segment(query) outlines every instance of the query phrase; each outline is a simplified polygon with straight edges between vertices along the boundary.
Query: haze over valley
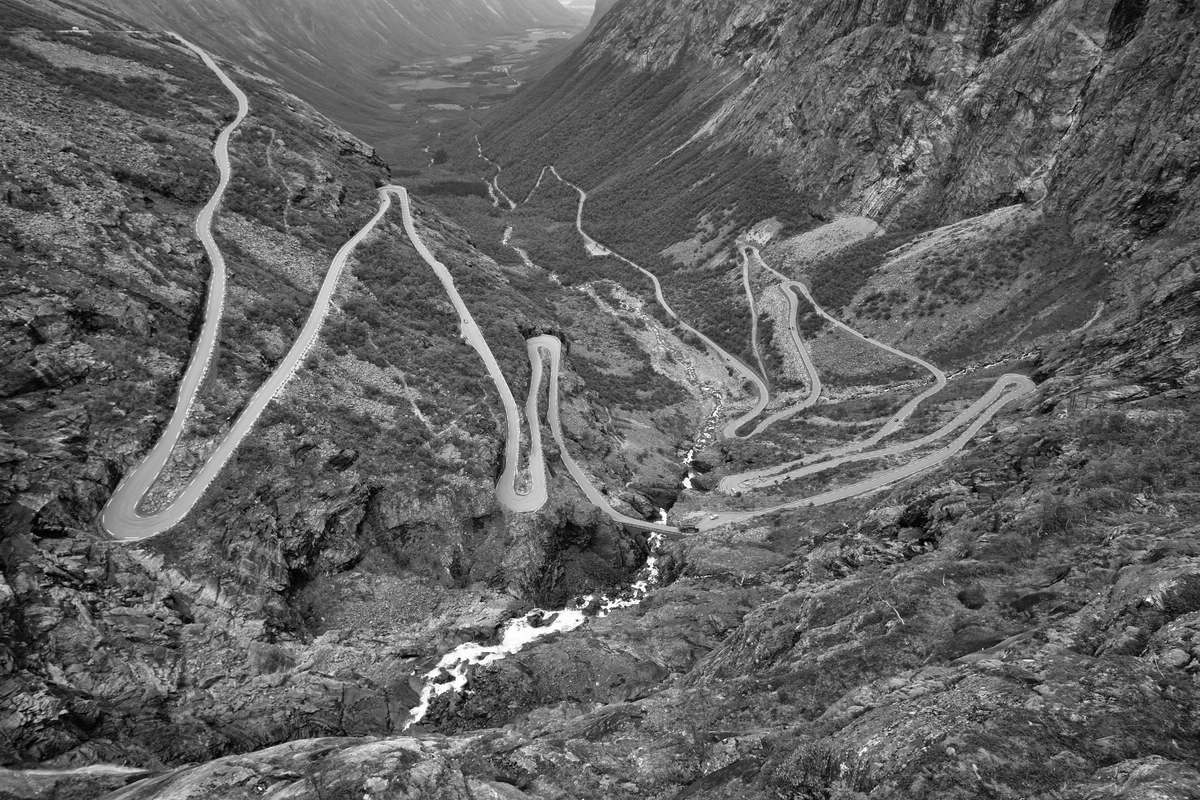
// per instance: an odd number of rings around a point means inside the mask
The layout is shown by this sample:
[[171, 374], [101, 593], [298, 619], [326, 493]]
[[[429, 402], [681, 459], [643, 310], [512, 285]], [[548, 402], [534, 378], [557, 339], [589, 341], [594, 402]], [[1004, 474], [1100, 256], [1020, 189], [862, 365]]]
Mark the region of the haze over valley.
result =
[[1200, 9], [1186, 0], [883, 0], [872, 5], [784, 0], [345, 0], [0, 0], [0, 263], [4, 264], [0, 352], [0, 798], [290, 798], [838, 798], [1172, 799], [1200, 797], [1200, 129]]

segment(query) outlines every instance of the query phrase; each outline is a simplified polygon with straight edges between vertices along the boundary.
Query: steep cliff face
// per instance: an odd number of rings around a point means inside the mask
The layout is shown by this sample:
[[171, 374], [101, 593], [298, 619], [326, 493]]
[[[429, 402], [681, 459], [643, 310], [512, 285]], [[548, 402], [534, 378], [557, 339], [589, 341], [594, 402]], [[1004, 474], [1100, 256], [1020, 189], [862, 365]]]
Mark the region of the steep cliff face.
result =
[[[520, 189], [548, 162], [592, 191], [588, 220], [604, 241], [656, 268], [683, 315], [736, 353], [750, 337], [748, 307], [728, 300], [740, 277], [731, 243], [761, 220], [779, 220], [768, 251], [769, 261], [810, 282], [817, 297], [865, 330], [953, 364], [989, 363], [1007, 353], [1035, 351], [1086, 322], [1085, 308], [1132, 309], [1188, 279], [1193, 225], [1200, 210], [1200, 156], [1194, 114], [1200, 88], [1197, 58], [1199, 16], [1191, 3], [1159, 1], [949, 2], [796, 3], [767, 0], [656, 3], [627, 0], [612, 7], [569, 61], [494, 113], [483, 135]], [[841, 216], [868, 218], [889, 236], [833, 260], [811, 257], [792, 235]]]
[[[641, 171], [660, 158], [730, 145], [773, 162], [820, 213], [847, 212], [891, 222], [915, 215], [939, 224], [1020, 199], [1040, 200], [1048, 193], [1071, 207], [1107, 211], [1106, 220], [1142, 226], [1148, 213], [1161, 228], [1194, 207], [1195, 197], [1179, 187], [1192, 180], [1183, 166], [1197, 160], [1185, 109], [1195, 103], [1197, 14], [1191, 4], [1167, 0], [1149, 2], [1061, 0], [1055, 2], [984, 0], [961, 2], [790, 3], [771, 0], [729, 0], [725, 2], [622, 3], [604, 18], [571, 63], [496, 116], [490, 132], [502, 143], [558, 136], [537, 156], [581, 164], [615, 159], [616, 152], [583, 154], [583, 130], [569, 130], [576, 114], [637, 123], [642, 129], [622, 156]], [[671, 81], [676, 90], [651, 107], [633, 107], [614, 85]], [[513, 146], [508, 157], [517, 162], [529, 157]], [[1135, 137], [1142, 151], [1122, 152]]]
[[617, 3], [620, 0], [596, 0], [590, 19], [590, 25], [593, 27], [599, 23]]

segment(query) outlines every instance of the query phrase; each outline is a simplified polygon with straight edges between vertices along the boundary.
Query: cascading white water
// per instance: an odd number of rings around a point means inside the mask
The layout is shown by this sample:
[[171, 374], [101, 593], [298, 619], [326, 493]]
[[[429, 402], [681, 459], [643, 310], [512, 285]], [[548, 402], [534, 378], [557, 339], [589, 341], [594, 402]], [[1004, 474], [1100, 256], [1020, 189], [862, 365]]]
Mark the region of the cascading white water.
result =
[[[424, 719], [433, 700], [440, 695], [465, 690], [471, 667], [488, 665], [520, 651], [533, 642], [553, 634], [571, 631], [583, 625], [589, 617], [602, 618], [616, 610], [637, 606], [661, 580], [660, 557], [664, 536], [660, 533], [653, 532], [648, 535], [649, 553], [637, 579], [623, 591], [615, 595], [587, 595], [575, 598], [569, 606], [556, 611], [535, 609], [506, 623], [496, 644], [484, 645], [472, 642], [464, 643], [443, 656], [435, 667], [424, 675], [424, 683], [418, 704], [411, 710], [406, 729]], [[666, 525], [667, 515], [666, 509], [659, 509], [661, 521]]]
[[685, 457], [684, 462], [687, 467], [687, 473], [682, 482], [683, 488], [691, 490], [695, 488], [692, 480], [698, 475], [693, 467], [695, 456], [695, 448], [690, 448]]

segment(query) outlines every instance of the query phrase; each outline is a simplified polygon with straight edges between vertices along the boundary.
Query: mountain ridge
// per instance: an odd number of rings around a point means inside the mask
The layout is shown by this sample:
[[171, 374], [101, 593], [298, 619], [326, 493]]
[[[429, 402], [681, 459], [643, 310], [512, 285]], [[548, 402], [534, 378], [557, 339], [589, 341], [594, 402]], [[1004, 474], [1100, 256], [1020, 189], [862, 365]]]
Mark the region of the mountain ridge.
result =
[[[113, 543], [95, 528], [96, 514], [163, 424], [196, 329], [206, 266], [189, 230], [214, 181], [210, 147], [234, 104], [196, 60], [161, 36], [64, 34], [31, 3], [0, 1], [27, 22], [0, 38], [0, 85], [14, 123], [0, 138], [13, 155], [0, 170], [0, 257], [7, 266], [0, 348], [14, 365], [0, 385], [0, 719], [6, 764], [0, 794], [107, 796], [111, 800], [401, 798], [804, 800], [1191, 800], [1200, 782], [1200, 267], [1197, 256], [1196, 18], [1187, 0], [883, 0], [868, 4], [739, 0], [622, 0], [554, 72], [491, 114], [475, 140], [446, 144], [447, 166], [413, 187], [412, 219], [383, 219], [354, 254], [315, 349], [193, 512], [175, 529], [132, 547]], [[234, 269], [221, 349], [153, 502], [170, 497], [290, 343], [333, 253], [370, 217], [388, 169], [366, 145], [266, 78], [229, 66], [252, 111], [230, 146], [234, 172], [215, 232]], [[549, 424], [544, 507], [535, 514], [504, 513], [494, 484], [536, 436], [512, 436], [473, 346], [492, 350], [513, 396], [564, 408]], [[1021, 389], [974, 431], [964, 423], [1007, 383]], [[657, 529], [679, 534], [651, 540], [611, 522], [622, 514]], [[806, 499], [856, 485], [871, 493], [813, 507]], [[739, 435], [769, 411], [762, 435]], [[554, 386], [541, 394], [546, 354]]]
[[[1172, 1], [1083, 3], [1078, 0], [1026, 3], [954, 2], [883, 2], [869, 7], [730, 0], [716, 3], [687, 3], [667, 15], [648, 3], [626, 2], [603, 18], [568, 66], [497, 113], [491, 133], [499, 144], [509, 135], [526, 137], [534, 127], [545, 134], [562, 125], [582, 103], [598, 104], [601, 114], [620, 114], [589, 80], [608, 58], [647, 78], [696, 65], [687, 82], [711, 87], [710, 111], [694, 128], [682, 125], [691, 116], [671, 102], [650, 112], [665, 135], [657, 152], [664, 156], [677, 146], [716, 147], [732, 141], [750, 153], [774, 159], [797, 187], [813, 192], [822, 209], [892, 219], [932, 202], [935, 219], [953, 221], [947, 214], [980, 213], [999, 198], [1046, 195], [1045, 180], [1082, 181], [1058, 164], [1057, 150], [1102, 148], [1124, 139], [1111, 127], [1145, 102], [1156, 108], [1150, 119], [1180, 121], [1174, 109], [1186, 107], [1192, 88], [1186, 65], [1195, 40], [1195, 15]], [[827, 152], [834, 141], [857, 141], [874, 151]], [[1126, 74], [1160, 83], [1120, 86]], [[1188, 160], [1186, 150], [1144, 170]], [[566, 153], [586, 145], [568, 140], [559, 146]], [[1006, 87], [1027, 85], [1037, 91], [1010, 93]]]
[[87, 26], [89, 9], [101, 10], [137, 29], [179, 30], [215, 54], [238, 62], [275, 80], [346, 126], [387, 109], [388, 96], [376, 86], [385, 68], [467, 51], [494, 36], [521, 32], [532, 27], [582, 27], [583, 18], [554, 0], [509, 0], [500, 4], [477, 0], [355, 0], [334, 4], [313, 0], [290, 2], [283, 0], [198, 0], [186, 3], [166, 3], [155, 0], [94, 0], [86, 5], [51, 0], [49, 6]]

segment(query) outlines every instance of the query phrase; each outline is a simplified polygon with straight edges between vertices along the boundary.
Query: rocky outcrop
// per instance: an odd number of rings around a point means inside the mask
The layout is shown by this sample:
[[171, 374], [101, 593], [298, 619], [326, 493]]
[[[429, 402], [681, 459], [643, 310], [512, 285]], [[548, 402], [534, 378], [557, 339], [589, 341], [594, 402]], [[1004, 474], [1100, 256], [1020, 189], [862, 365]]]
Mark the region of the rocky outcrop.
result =
[[[1196, 493], [1185, 472], [1193, 468], [1194, 416], [1135, 402], [1119, 411], [1101, 408], [1069, 420], [1050, 413], [996, 433], [990, 447], [962, 458], [953, 481], [938, 475], [887, 493], [844, 514], [787, 516], [771, 527], [700, 535], [671, 548], [675, 581], [639, 606], [542, 643], [471, 676], [471, 692], [437, 707], [438, 725], [463, 731], [453, 736], [301, 742], [198, 767], [133, 787], [119, 798], [275, 788], [304, 798], [346, 794], [461, 797], [487, 789], [509, 797], [633, 798], [682, 794], [695, 797], [862, 796], [919, 798], [1028, 797], [1191, 797], [1197, 789], [1197, 695]], [[443, 780], [436, 790], [423, 783], [432, 772]], [[1152, 497], [1136, 493], [1145, 485], [1157, 486]]]
[[[0, 384], [0, 641], [0, 758], [6, 764], [66, 767], [110, 761], [154, 768], [241, 751], [322, 731], [350, 735], [394, 733], [406, 722], [429, 661], [464, 640], [491, 637], [506, 619], [528, 607], [623, 582], [645, 560], [645, 539], [614, 527], [558, 480], [557, 501], [541, 514], [506, 520], [492, 497], [503, 427], [476, 355], [458, 341], [444, 296], [393, 220], [384, 223], [351, 264], [319, 344], [188, 520], [166, 535], [135, 545], [112, 542], [96, 522], [110, 492], [153, 442], [170, 409], [201, 313], [207, 264], [192, 234], [193, 218], [215, 183], [210, 140], [233, 101], [194, 56], [163, 38], [56, 35], [68, 25], [31, 7], [8, 33], [0, 66], [6, 112], [0, 197], [0, 257], [6, 265], [0, 348], [7, 366]], [[234, 178], [215, 223], [230, 269], [220, 342], [180, 446], [150, 502], [176, 492], [297, 333], [334, 251], [376, 211], [375, 185], [387, 171], [369, 148], [263, 78], [233, 71], [250, 98], [251, 115], [231, 144]], [[417, 200], [418, 225], [444, 260], [466, 276], [464, 295], [497, 311], [485, 324], [510, 375], [528, 370], [519, 325], [552, 327], [447, 218]]]
[[663, 564], [671, 582], [639, 604], [470, 673], [468, 693], [438, 700], [427, 723], [455, 735], [344, 741], [304, 741], [205, 765], [131, 787], [122, 797], [276, 789], [315, 799], [335, 793], [461, 797], [484, 791], [515, 797], [693, 797], [864, 796], [918, 798], [1031, 797], [1191, 797], [1197, 790], [1196, 673], [1200, 670], [1196, 468], [1197, 321], [1195, 284], [1174, 269], [1157, 284], [1162, 296], [1115, 325], [1081, 332], [1044, 360], [1044, 394], [1019, 424], [1007, 425], [939, 473], [849, 506], [783, 515], [769, 524], [696, 535], [669, 545]]
[[[1179, 110], [1191, 106], [1199, 83], [1194, 71], [1195, 15], [1189, 5], [1167, 0], [1144, 2], [1063, 0], [1015, 3], [983, 0], [841, 4], [728, 0], [684, 3], [666, 10], [654, 2], [624, 2], [606, 16], [571, 61], [493, 116], [488, 140], [504, 145], [506, 160], [519, 164], [531, 156], [591, 176], [608, 164], [607, 181], [631, 181], [635, 173], [661, 173], [727, 146], [775, 164], [805, 202], [821, 214], [855, 213], [890, 223], [944, 223], [1019, 200], [1042, 201], [1086, 219], [1136, 236], [1168, 227], [1195, 211], [1195, 138]], [[655, 103], [635, 105], [612, 85], [670, 86]], [[518, 147], [538, 131], [547, 144], [544, 153]], [[597, 137], [596, 120], [624, 121]]]
[[[16, 266], [5, 292], [0, 350], [11, 362], [0, 400], [0, 563], [0, 707], [7, 762], [62, 768], [111, 760], [161, 773], [122, 787], [129, 774], [0, 774], [0, 790], [24, 796], [117, 789], [115, 797], [597, 797], [1062, 798], [1195, 796], [1200, 775], [1200, 550], [1197, 546], [1200, 360], [1194, 237], [1194, 136], [1173, 103], [1192, 97], [1191, 5], [1158, 1], [815, 4], [752, 0], [666, 5], [627, 0], [612, 7], [576, 59], [508, 120], [509, 157], [520, 139], [529, 163], [564, 159], [596, 180], [599, 218], [628, 202], [639, 227], [623, 232], [653, 258], [720, 202], [703, 230], [725, 237], [776, 213], [781, 230], [842, 211], [868, 209], [893, 227], [940, 224], [1003, 202], [1019, 226], [1049, 219], [1108, 259], [1103, 308], [1024, 358], [1041, 387], [947, 465], [865, 499], [790, 512], [662, 544], [660, 587], [638, 603], [468, 671], [466, 692], [437, 697], [422, 727], [402, 731], [427, 669], [456, 644], [489, 641], [515, 612], [623, 580], [646, 556], [646, 542], [606, 523], [553, 469], [550, 507], [515, 521], [491, 502], [501, 433], [493, 396], [436, 288], [393, 224], [383, 224], [355, 262], [321, 346], [185, 525], [139, 548], [110, 543], [93, 527], [97, 509], [158, 430], [191, 339], [203, 265], [189, 233], [211, 133], [228, 109], [220, 88], [170, 45], [27, 34], [0, 59], [14, 165], [0, 177], [0, 258]], [[243, 75], [258, 115], [234, 143], [237, 176], [219, 228], [237, 267], [227, 310], [231, 328], [164, 492], [171, 492], [286, 341], [329, 254], [369, 215], [380, 164], [264, 83]], [[419, 201], [416, 225], [461, 283], [519, 396], [527, 363], [520, 331], [572, 331], [567, 429], [614, 497], [640, 508], [673, 500], [669, 468], [679, 436], [618, 433], [679, 422], [631, 408], [628, 420], [600, 413], [582, 377], [587, 354], [621, 347], [547, 309], [595, 313], [542, 276], [480, 256], [464, 229]], [[712, 268], [682, 270], [669, 285], [732, 286], [718, 242], [670, 251], [715, 254]], [[994, 246], [998, 236], [952, 237], [944, 230], [882, 242], [904, 250]], [[784, 449], [767, 440], [704, 455], [715, 474]], [[64, 45], [115, 83], [42, 63]], [[112, 76], [152, 66], [156, 93]], [[709, 496], [681, 491], [680, 513], [711, 509]], [[778, 188], [780, 176], [806, 189], [798, 210]], [[1013, 300], [1014, 331], [1039, 315]], [[1092, 276], [1071, 257], [1063, 286]], [[598, 137], [589, 151], [579, 146], [581, 121]], [[607, 94], [575, 77], [605, 76]], [[163, 95], [192, 102], [156, 108]]]
[[[521, 194], [548, 162], [591, 191], [587, 215], [591, 235], [658, 273], [677, 312], [732, 353], [742, 352], [751, 331], [747, 305], [729, 299], [742, 277], [731, 252], [735, 238], [771, 219], [782, 243], [766, 256], [774, 266], [811, 282], [819, 300], [873, 335], [904, 343], [946, 365], [986, 363], [1046, 346], [1088, 321], [1082, 307], [1134, 308], [1162, 271], [1186, 259], [1189, 222], [1197, 216], [1197, 139], [1187, 114], [1200, 82], [1194, 68], [1197, 18], [1189, 6], [1166, 0], [1144, 2], [902, 2], [840, 4], [737, 0], [662, 5], [634, 0], [614, 6], [567, 62], [491, 114], [482, 135]], [[798, 258], [787, 237], [851, 215], [879, 222], [889, 238], [825, 258]]]

